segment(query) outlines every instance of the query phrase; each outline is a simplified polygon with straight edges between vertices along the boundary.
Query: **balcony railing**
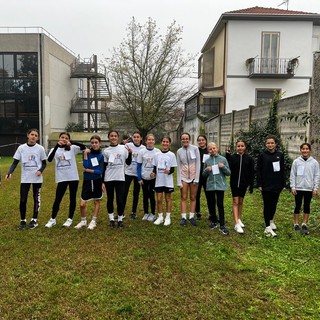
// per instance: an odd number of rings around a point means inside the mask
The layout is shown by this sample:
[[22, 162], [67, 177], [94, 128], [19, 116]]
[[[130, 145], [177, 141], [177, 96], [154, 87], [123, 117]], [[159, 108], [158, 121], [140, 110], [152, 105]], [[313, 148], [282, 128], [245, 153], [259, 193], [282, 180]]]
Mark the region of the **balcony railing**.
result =
[[285, 58], [248, 58], [246, 62], [249, 78], [291, 78], [294, 76], [294, 72], [297, 65], [297, 58], [293, 59]]

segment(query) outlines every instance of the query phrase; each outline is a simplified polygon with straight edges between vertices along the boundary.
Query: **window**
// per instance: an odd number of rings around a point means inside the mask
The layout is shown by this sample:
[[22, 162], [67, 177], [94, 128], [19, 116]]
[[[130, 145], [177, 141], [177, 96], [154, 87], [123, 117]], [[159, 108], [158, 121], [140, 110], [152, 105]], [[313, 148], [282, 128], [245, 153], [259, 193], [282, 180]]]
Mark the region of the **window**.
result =
[[201, 72], [202, 80], [202, 87], [213, 87], [214, 85], [214, 49], [211, 49], [203, 54], [202, 59], [202, 68]]
[[257, 90], [256, 93], [256, 106], [261, 106], [270, 105], [271, 102], [273, 98], [275, 90], [278, 94], [279, 93], [282, 91], [279, 89], [264, 89], [262, 90]]
[[280, 32], [263, 32], [262, 35], [262, 50], [261, 55], [262, 59], [261, 66], [261, 73], [277, 73], [278, 69], [279, 55]]

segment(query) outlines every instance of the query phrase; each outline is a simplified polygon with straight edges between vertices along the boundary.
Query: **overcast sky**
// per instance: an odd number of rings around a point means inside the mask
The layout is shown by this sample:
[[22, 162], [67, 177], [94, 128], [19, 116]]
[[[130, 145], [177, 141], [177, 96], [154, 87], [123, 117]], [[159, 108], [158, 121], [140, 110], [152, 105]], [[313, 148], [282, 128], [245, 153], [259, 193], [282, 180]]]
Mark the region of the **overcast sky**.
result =
[[[229, 11], [258, 6], [286, 9], [286, 5], [279, 6], [283, 0], [112, 0], [56, 0], [52, 1], [40, 0], [2, 0], [1, 5], [1, 12], [0, 27], [42, 27], [78, 55], [84, 58], [88, 58], [97, 53], [99, 61], [103, 56], [110, 57], [110, 49], [118, 46], [126, 34], [126, 29], [131, 17], [135, 17], [140, 24], [144, 24], [149, 17], [155, 20], [162, 33], [165, 33], [165, 28], [175, 20], [183, 29], [183, 39], [182, 46], [188, 53], [195, 54], [199, 53], [206, 40], [222, 13]], [[316, 13], [320, 13], [320, 0], [289, 0], [289, 10], [296, 10]]]

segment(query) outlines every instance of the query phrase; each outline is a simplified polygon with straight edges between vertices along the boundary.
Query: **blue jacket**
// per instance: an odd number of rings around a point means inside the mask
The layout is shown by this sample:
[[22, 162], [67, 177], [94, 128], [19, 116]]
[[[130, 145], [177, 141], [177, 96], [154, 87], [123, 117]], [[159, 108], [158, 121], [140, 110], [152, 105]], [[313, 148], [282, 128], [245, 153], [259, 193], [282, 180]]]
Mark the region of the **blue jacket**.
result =
[[[230, 176], [231, 172], [228, 163], [227, 159], [219, 154], [215, 156], [210, 155], [210, 157], [205, 161], [202, 176], [207, 177], [206, 190], [207, 191], [214, 191], [216, 190], [221, 191], [225, 191], [229, 188], [228, 187], [226, 179], [226, 176]], [[211, 166], [218, 165], [220, 161], [221, 162], [225, 165], [221, 168], [219, 168], [219, 173], [215, 174], [212, 173], [212, 171], [208, 171], [206, 167]]]
[[[104, 167], [104, 157], [99, 149], [99, 152], [91, 150], [91, 152], [87, 154], [88, 158], [89, 159], [85, 160], [83, 158], [83, 167], [87, 169], [91, 169], [94, 170], [94, 173], [84, 172], [84, 180], [95, 180], [103, 177], [102, 176], [102, 175]], [[96, 157], [98, 165], [93, 165], [92, 162], [94, 163], [96, 162], [91, 160]]]

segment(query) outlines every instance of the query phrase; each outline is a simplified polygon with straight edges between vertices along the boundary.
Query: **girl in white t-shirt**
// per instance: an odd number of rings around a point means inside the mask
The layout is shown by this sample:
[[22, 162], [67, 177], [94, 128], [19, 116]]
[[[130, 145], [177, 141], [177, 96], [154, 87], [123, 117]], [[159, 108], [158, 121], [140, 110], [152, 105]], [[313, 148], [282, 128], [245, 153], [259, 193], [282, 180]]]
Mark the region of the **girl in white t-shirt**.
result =
[[[27, 229], [25, 228], [33, 229], [38, 226], [37, 220], [40, 207], [40, 193], [43, 180], [42, 173], [46, 166], [46, 156], [44, 148], [36, 142], [39, 140], [39, 131], [36, 129], [30, 129], [27, 134], [27, 143], [20, 145], [16, 151], [13, 157], [14, 160], [5, 178], [7, 182], [10, 178], [21, 159], [21, 173], [20, 196], [20, 222], [19, 229]], [[26, 221], [26, 214], [28, 194], [31, 184], [33, 189], [33, 198], [34, 200], [33, 215], [28, 227]]]
[[49, 151], [48, 162], [55, 160], [55, 180], [57, 184], [55, 199], [53, 205], [51, 218], [45, 226], [46, 228], [50, 228], [56, 225], [56, 217], [59, 211], [61, 202], [68, 187], [69, 187], [69, 196], [70, 200], [69, 205], [69, 214], [67, 219], [63, 226], [66, 227], [71, 227], [73, 217], [76, 207], [76, 199], [79, 181], [79, 178], [76, 160], [76, 155], [82, 152], [86, 148], [85, 145], [71, 141], [70, 134], [67, 132], [62, 132], [59, 136], [59, 140], [56, 146]]
[[[137, 167], [138, 183], [142, 186], [143, 196], [143, 201], [144, 215], [142, 220], [147, 220], [153, 222], [155, 219], [155, 207], [156, 205], [154, 188], [155, 186], [155, 178], [153, 174], [153, 159], [155, 155], [161, 152], [159, 149], [154, 147], [155, 143], [155, 136], [151, 133], [146, 136], [146, 148], [140, 151], [138, 155], [137, 162], [138, 163]], [[150, 203], [150, 212], [149, 209], [149, 201]]]
[[124, 205], [125, 207], [131, 183], [133, 180], [133, 196], [131, 213], [130, 215], [132, 219], [135, 219], [137, 215], [137, 209], [139, 197], [140, 189], [140, 184], [138, 183], [137, 170], [137, 163], [138, 155], [141, 150], [145, 150], [145, 146], [142, 143], [142, 135], [139, 131], [135, 131], [133, 135], [133, 142], [125, 143], [128, 149], [132, 156], [132, 161], [130, 165], [126, 165], [125, 170], [125, 186], [124, 201], [125, 201]]
[[108, 138], [110, 142], [110, 146], [104, 149], [103, 152], [105, 166], [104, 179], [104, 184], [103, 186], [106, 191], [107, 197], [107, 210], [109, 215], [110, 223], [110, 227], [115, 227], [114, 208], [114, 193], [116, 193], [116, 200], [118, 216], [118, 227], [123, 228], [124, 226], [123, 222], [123, 218], [125, 206], [124, 196], [125, 188], [125, 164], [130, 165], [131, 161], [131, 153], [129, 153], [127, 146], [121, 145], [118, 143], [119, 139], [119, 134], [116, 130], [111, 130], [108, 134]]
[[[163, 223], [166, 227], [171, 224], [171, 218], [170, 218], [172, 206], [171, 194], [174, 190], [174, 186], [173, 177], [174, 167], [177, 167], [176, 157], [173, 152], [170, 151], [171, 141], [171, 137], [163, 137], [161, 141], [161, 147], [162, 145], [161, 153], [156, 154], [153, 160], [154, 170], [150, 177], [156, 177], [155, 188], [154, 187], [157, 197], [157, 205], [158, 217], [154, 223], [155, 225], [159, 225]], [[165, 194], [166, 208], [166, 216], [164, 220], [163, 213], [163, 193]]]

